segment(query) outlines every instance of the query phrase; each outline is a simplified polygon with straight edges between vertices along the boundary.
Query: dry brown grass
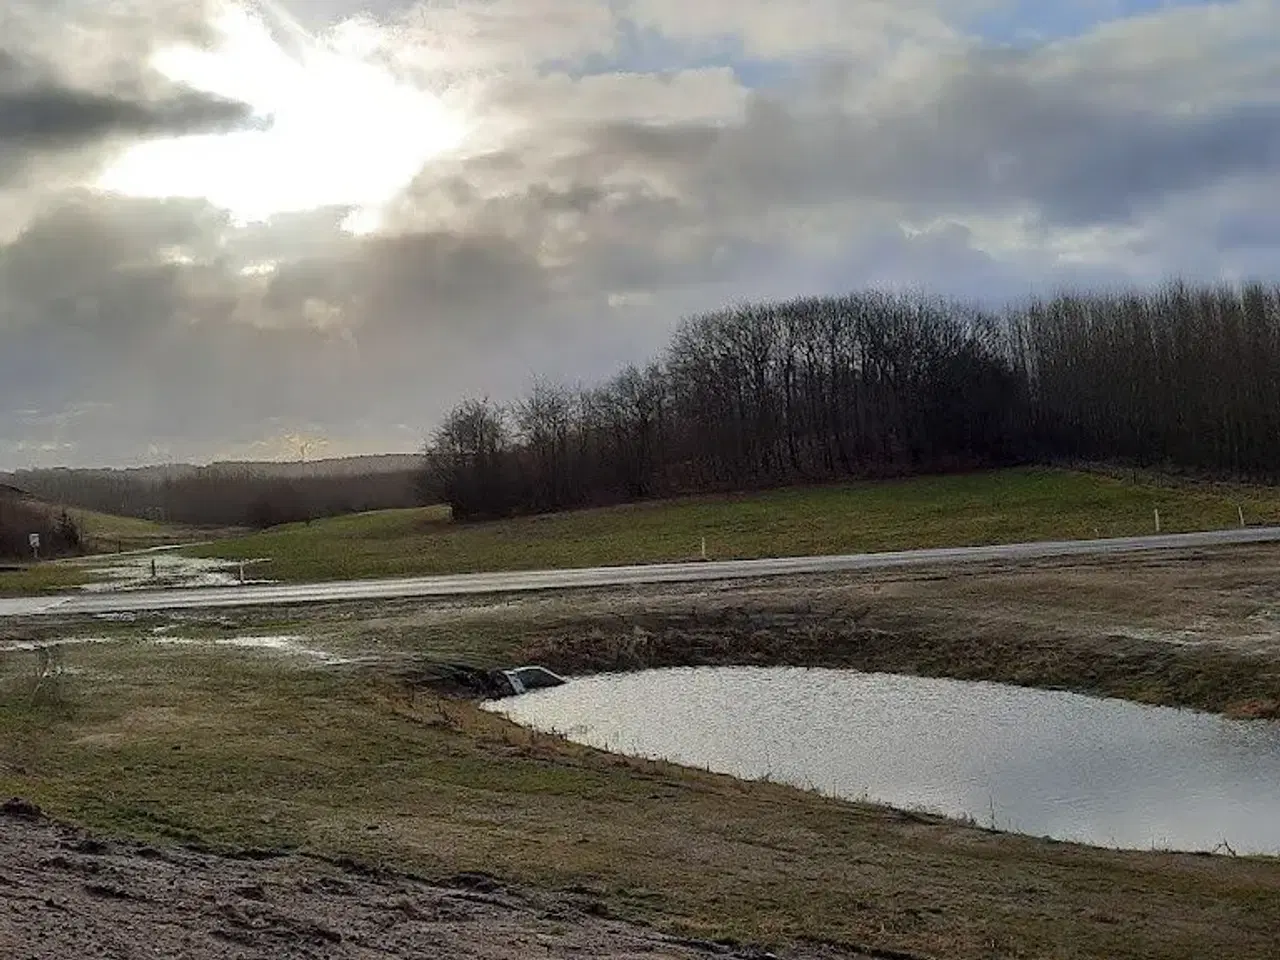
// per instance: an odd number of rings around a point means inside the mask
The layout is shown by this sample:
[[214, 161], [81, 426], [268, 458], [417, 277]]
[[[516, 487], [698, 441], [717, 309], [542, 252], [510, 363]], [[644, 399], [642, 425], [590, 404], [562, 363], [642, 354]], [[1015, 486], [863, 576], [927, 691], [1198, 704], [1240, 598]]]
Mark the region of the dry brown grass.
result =
[[837, 801], [799, 791], [609, 755], [518, 728], [466, 701], [448, 701], [362, 676], [288, 667], [267, 656], [125, 645], [68, 649], [68, 662], [76, 666], [77, 717], [57, 720], [0, 707], [0, 793], [27, 796], [49, 811], [108, 834], [222, 846], [304, 850], [396, 865], [437, 877], [478, 870], [542, 890], [588, 890], [609, 909], [677, 932], [778, 945], [816, 939], [924, 957], [1269, 957], [1280, 915], [1280, 863], [1262, 860], [1104, 851], [989, 832], [936, 818]]
[[[614, 911], [688, 933], [778, 944], [815, 938], [923, 957], [1271, 958], [1280, 921], [1280, 861], [1107, 851], [986, 832], [971, 826], [605, 754], [513, 726], [471, 704], [398, 683], [385, 670], [309, 670], [263, 653], [125, 644], [68, 648], [73, 716], [36, 715], [0, 695], [0, 793], [27, 795], [56, 814], [114, 833], [173, 841], [306, 849], [399, 865], [440, 877], [476, 869], [540, 889], [587, 889]], [[303, 632], [317, 648], [494, 664], [561, 655], [582, 666], [643, 665], [680, 656], [723, 662], [817, 661], [1066, 687], [1235, 710], [1276, 698], [1280, 650], [1270, 615], [1280, 604], [1280, 548], [1249, 548], [1187, 556], [729, 585], [605, 591], [504, 602], [399, 603], [319, 607], [300, 623], [275, 610], [232, 611], [189, 629], [221, 634]], [[144, 637], [158, 622], [144, 617], [119, 632]], [[61, 624], [41, 630], [100, 632], [103, 625]], [[27, 668], [0, 654], [0, 674]]]

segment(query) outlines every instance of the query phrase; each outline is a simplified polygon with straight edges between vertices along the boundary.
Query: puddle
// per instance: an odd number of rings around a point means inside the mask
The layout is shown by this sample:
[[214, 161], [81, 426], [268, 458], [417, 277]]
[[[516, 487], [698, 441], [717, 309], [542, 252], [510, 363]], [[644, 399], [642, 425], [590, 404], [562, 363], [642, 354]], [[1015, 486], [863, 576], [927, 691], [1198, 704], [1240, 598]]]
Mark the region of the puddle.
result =
[[[261, 650], [317, 660], [325, 665], [340, 665], [358, 662], [362, 659], [336, 655], [332, 653], [304, 646], [305, 638], [298, 636], [251, 636], [247, 637], [221, 638], [204, 642], [210, 645], [255, 650]], [[203, 641], [196, 641], [197, 645]]]
[[615, 752], [676, 762], [748, 779], [766, 778], [840, 797], [939, 813], [998, 829], [1107, 847], [1211, 851], [1280, 854], [1280, 722], [1239, 722], [1211, 714], [1011, 686], [847, 671], [785, 668], [695, 668], [584, 678], [561, 687], [485, 704], [487, 708], [533, 728]]
[[[1227, 647], [1245, 652], [1274, 649], [1280, 640], [1280, 631], [1241, 633], [1229, 626], [1210, 624], [1195, 624], [1188, 629], [1168, 629], [1128, 626], [1113, 627], [1106, 631], [1106, 636], [1155, 643], [1177, 647]], [[1260, 618], [1254, 616], [1247, 619], [1257, 623]]]
[[76, 637], [72, 638], [58, 638], [40, 641], [26, 640], [0, 640], [0, 653], [15, 651], [34, 651], [42, 648], [55, 647], [65, 647], [83, 645], [107, 644], [121, 642], [120, 638], [100, 637]]
[[135, 643], [152, 646], [219, 647], [260, 651], [309, 660], [324, 666], [335, 666], [374, 661], [380, 658], [368, 656], [350, 656], [340, 655], [307, 646], [305, 636], [248, 636], [221, 638], [189, 638], [154, 634], [146, 637], [82, 637], [60, 638], [40, 641], [26, 640], [0, 640], [0, 652], [34, 651], [43, 647], [67, 647], [95, 644], [122, 644]]
[[81, 586], [83, 592], [94, 593], [176, 588], [218, 587], [245, 584], [268, 584], [276, 581], [252, 578], [252, 568], [261, 560], [251, 560], [244, 563], [244, 580], [241, 579], [241, 566], [239, 562], [183, 556], [167, 548], [146, 553], [93, 557], [75, 562], [90, 572], [95, 581]]

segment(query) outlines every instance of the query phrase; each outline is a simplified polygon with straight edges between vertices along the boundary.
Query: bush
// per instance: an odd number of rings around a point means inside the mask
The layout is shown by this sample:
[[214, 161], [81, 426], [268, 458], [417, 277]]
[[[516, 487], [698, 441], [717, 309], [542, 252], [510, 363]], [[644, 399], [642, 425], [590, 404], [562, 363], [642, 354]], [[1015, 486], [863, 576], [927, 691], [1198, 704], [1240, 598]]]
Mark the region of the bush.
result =
[[79, 553], [83, 548], [83, 534], [76, 522], [65, 510], [56, 515], [50, 507], [35, 500], [18, 495], [0, 493], [0, 557], [23, 560], [32, 558], [29, 535], [39, 534], [41, 543], [40, 556], [45, 557]]

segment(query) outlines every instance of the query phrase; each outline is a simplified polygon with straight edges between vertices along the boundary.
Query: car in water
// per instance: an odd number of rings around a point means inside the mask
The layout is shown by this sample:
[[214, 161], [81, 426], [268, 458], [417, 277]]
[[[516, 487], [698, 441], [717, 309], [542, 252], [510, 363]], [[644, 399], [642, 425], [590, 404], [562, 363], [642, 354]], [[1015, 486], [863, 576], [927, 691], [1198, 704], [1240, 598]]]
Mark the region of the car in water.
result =
[[555, 687], [563, 685], [567, 682], [565, 678], [542, 666], [531, 665], [511, 669], [498, 671], [505, 680], [511, 691], [511, 695], [519, 695], [534, 690]]

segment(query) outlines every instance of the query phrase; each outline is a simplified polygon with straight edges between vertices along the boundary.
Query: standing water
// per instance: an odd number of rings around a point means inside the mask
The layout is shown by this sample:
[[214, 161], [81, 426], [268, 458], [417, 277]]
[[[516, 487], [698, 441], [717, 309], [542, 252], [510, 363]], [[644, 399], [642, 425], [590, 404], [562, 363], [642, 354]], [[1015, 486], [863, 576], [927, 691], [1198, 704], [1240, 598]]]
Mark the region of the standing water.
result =
[[1002, 685], [831, 670], [784, 668], [691, 668], [583, 678], [561, 687], [485, 705], [523, 725], [611, 751], [709, 769], [751, 780], [764, 777], [836, 796], [967, 818], [998, 829], [1110, 847], [1202, 851], [1228, 848], [1239, 853], [1280, 853], [1280, 722], [1235, 722], [1212, 714]]

